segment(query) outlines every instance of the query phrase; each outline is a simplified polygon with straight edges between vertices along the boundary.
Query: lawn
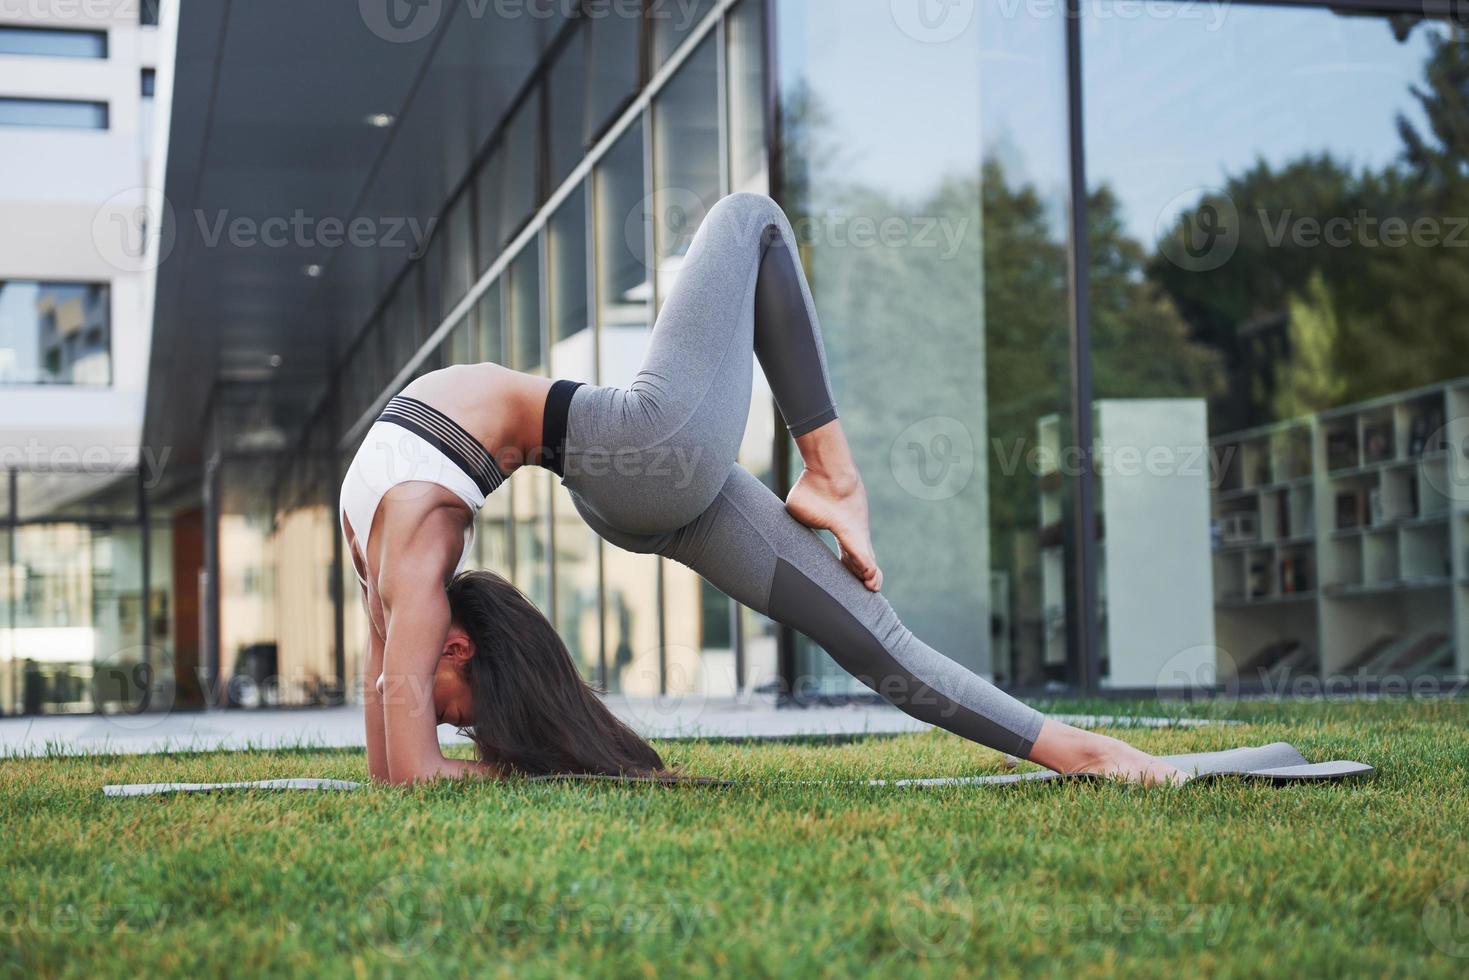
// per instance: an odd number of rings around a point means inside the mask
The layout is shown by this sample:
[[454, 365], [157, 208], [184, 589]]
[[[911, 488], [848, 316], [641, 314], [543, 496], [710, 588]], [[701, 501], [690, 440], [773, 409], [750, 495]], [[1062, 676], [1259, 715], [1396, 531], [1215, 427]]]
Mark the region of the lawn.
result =
[[[665, 758], [690, 772], [742, 779], [734, 788], [507, 783], [321, 794], [248, 794], [109, 800], [99, 793], [103, 782], [210, 781], [306, 776], [365, 778], [362, 753], [302, 751], [0, 761], [3, 879], [0, 883], [0, 975], [286, 975], [783, 976], [1048, 974], [1053, 975], [1466, 975], [1469, 957], [1469, 702], [1238, 704], [1218, 710], [1245, 725], [1119, 733], [1154, 751], [1183, 753], [1288, 739], [1313, 760], [1351, 757], [1379, 767], [1370, 781], [1280, 788], [1216, 784], [1152, 790], [1079, 784], [925, 790], [855, 786], [849, 779], [1000, 771], [1001, 756], [940, 733], [829, 744], [661, 742]], [[1106, 711], [1178, 712], [1178, 706], [1110, 704]]]

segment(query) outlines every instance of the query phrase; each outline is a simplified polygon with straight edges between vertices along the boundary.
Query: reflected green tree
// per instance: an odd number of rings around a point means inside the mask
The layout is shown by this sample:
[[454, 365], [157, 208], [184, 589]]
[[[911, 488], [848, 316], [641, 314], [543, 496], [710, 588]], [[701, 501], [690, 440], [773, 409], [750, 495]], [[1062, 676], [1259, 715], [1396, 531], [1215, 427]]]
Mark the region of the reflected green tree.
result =
[[[1355, 168], [1323, 152], [1275, 166], [1263, 161], [1223, 182], [1223, 196], [1206, 196], [1178, 219], [1148, 263], [1147, 274], [1171, 299], [1188, 324], [1192, 337], [1219, 352], [1229, 384], [1212, 405], [1211, 424], [1216, 431], [1236, 429], [1404, 390], [1463, 373], [1469, 361], [1469, 326], [1462, 317], [1469, 295], [1469, 50], [1461, 33], [1433, 35], [1421, 83], [1410, 90], [1424, 121], [1397, 120], [1402, 147], [1396, 162], [1378, 169]], [[1173, 263], [1177, 244], [1210, 208], [1231, 207], [1238, 213], [1239, 241], [1234, 255], [1218, 268], [1199, 272]]]

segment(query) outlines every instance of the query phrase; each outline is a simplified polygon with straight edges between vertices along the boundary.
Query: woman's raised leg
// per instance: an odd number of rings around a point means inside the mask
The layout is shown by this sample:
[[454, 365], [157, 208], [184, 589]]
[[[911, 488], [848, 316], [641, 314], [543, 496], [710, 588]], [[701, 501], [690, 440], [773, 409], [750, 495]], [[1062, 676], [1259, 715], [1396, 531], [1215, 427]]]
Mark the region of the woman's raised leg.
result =
[[567, 485], [613, 526], [634, 533], [654, 533], [684, 526], [706, 509], [734, 464], [748, 417], [753, 351], [768, 380], [777, 405], [808, 466], [789, 499], [790, 511], [809, 526], [828, 528], [838, 536], [848, 567], [874, 589], [881, 585], [868, 534], [865, 493], [836, 415], [817, 316], [789, 222], [775, 201], [761, 195], [733, 194], [717, 203], [700, 226], [656, 324], [642, 368], [629, 388], [590, 388], [575, 393], [566, 427], [565, 464]]

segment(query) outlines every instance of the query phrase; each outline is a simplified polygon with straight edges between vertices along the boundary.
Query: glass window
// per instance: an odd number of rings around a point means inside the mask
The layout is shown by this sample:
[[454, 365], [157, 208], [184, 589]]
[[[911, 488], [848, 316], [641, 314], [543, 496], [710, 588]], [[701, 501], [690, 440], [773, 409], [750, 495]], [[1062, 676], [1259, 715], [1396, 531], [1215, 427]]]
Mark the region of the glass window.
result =
[[572, 34], [548, 70], [546, 83], [549, 114], [548, 149], [549, 153], [549, 187], [553, 189], [559, 186], [584, 155], [587, 135], [586, 114], [587, 96], [586, 47], [587, 25], [583, 22], [572, 28]]
[[[588, 314], [586, 208], [586, 192], [584, 184], [576, 189], [551, 218], [546, 231], [548, 266], [547, 286], [552, 346], [550, 364], [555, 377], [595, 383], [594, 335]], [[587, 678], [601, 682], [601, 644], [598, 595], [600, 587], [599, 540], [576, 511], [568, 492], [557, 483], [553, 488], [555, 532], [555, 578], [557, 627]]]
[[445, 283], [448, 260], [447, 253], [451, 250], [450, 229], [442, 221], [437, 227], [420, 260], [422, 278], [424, 282], [423, 321], [423, 330], [425, 338], [441, 324], [445, 313], [449, 309]]
[[475, 179], [478, 266], [477, 273], [481, 275], [500, 257], [507, 233], [504, 218], [505, 149], [502, 141], [491, 149]]
[[0, 55], [28, 55], [98, 59], [106, 59], [108, 52], [108, 40], [106, 31], [75, 30], [12, 26], [0, 26]]
[[652, 25], [653, 51], [653, 65], [655, 69], [663, 65], [683, 41], [687, 39], [716, 5], [715, 0], [652, 0], [646, 6], [648, 18]]
[[132, 521], [137, 519], [137, 477], [135, 472], [123, 469], [123, 462], [115, 450], [89, 450], [85, 453], [66, 447], [57, 447], [50, 455], [50, 470], [22, 470], [17, 473], [15, 506], [18, 520], [29, 521], [56, 518]]
[[400, 280], [385, 310], [383, 321], [387, 358], [385, 384], [406, 366], [420, 344], [420, 326], [422, 319], [419, 307], [419, 276], [421, 269], [420, 264], [414, 264], [407, 275]]
[[571, 193], [550, 220], [547, 232], [549, 266], [548, 287], [551, 320], [552, 364], [557, 377], [590, 382], [594, 380], [594, 353], [588, 306], [587, 274], [586, 201], [585, 185], [580, 185]]
[[146, 99], [154, 98], [156, 94], [156, 69], [145, 68], [141, 70], [141, 96]]
[[634, 124], [601, 159], [594, 173], [597, 247], [595, 257], [600, 334], [601, 384], [629, 385], [643, 359], [651, 329], [651, 307], [652, 285], [649, 271], [648, 248], [651, 214], [645, 184], [644, 128], [641, 122]]
[[[512, 501], [514, 510], [513, 581], [548, 616], [552, 615], [550, 523], [551, 475], [548, 470], [528, 466], [517, 478]], [[505, 314], [513, 369], [542, 376], [548, 374], [542, 340], [540, 240], [536, 238], [528, 244], [509, 266], [505, 289]]]
[[[489, 496], [479, 515], [477, 545], [479, 566], [512, 576], [514, 571], [511, 548], [511, 499], [521, 482], [517, 478]], [[501, 295], [502, 279], [490, 285], [476, 305], [476, 323], [475, 360], [506, 364]]]
[[[671, 291], [693, 235], [709, 209], [723, 193], [722, 179], [717, 35], [711, 34], [695, 51], [654, 101], [654, 226], [657, 263], [656, 295], [659, 308]], [[734, 658], [729, 601], [685, 566], [665, 561], [663, 570], [664, 614], [663, 686], [666, 693], [730, 694], [734, 692]]]
[[501, 222], [502, 235], [507, 241], [521, 229], [543, 201], [542, 171], [543, 159], [540, 117], [544, 88], [538, 86], [515, 112], [505, 130], [504, 141]]
[[141, 0], [139, 15], [140, 26], [158, 26], [162, 0]]
[[10, 280], [0, 282], [0, 384], [61, 384], [103, 386], [111, 384], [111, 318], [110, 289], [107, 285]]
[[[1447, 674], [1469, 662], [1463, 623], [1469, 612], [1465, 549], [1449, 547], [1469, 527], [1440, 434], [1463, 414], [1469, 326], [1462, 314], [1469, 293], [1462, 248], [1454, 248], [1469, 192], [1469, 143], [1462, 132], [1464, 33], [1441, 21], [1340, 15], [1330, 10], [1241, 5], [1216, 24], [1185, 16], [1123, 17], [1103, 2], [1086, 36], [1086, 146], [1090, 181], [1092, 349], [1099, 457], [1137, 446], [1177, 460], [1173, 468], [1128, 472], [1121, 457], [1098, 477], [1107, 543], [1101, 560], [1107, 601], [1104, 641], [1114, 682], [1162, 674], [1165, 685], [1221, 678], [1283, 691], [1323, 673], [1372, 678]], [[1213, 468], [1186, 466], [1187, 447], [1210, 446]]]
[[545, 376], [546, 372], [541, 327], [540, 241], [534, 238], [512, 261], [504, 278], [506, 303], [505, 313], [510, 362], [512, 369]]
[[687, 249], [706, 212], [721, 195], [718, 71], [718, 50], [712, 36], [689, 58], [655, 100], [653, 113], [654, 153], [654, 223], [657, 264], [657, 300], [660, 308], [673, 284]]
[[461, 320], [457, 326], [451, 331], [447, 341], [447, 365], [469, 365], [477, 362], [473, 347], [476, 334], [473, 314]]
[[10, 668], [19, 669], [21, 710], [26, 714], [86, 712], [107, 703], [135, 705], [144, 693], [128, 687], [139, 663], [146, 659], [141, 583], [141, 533], [134, 528], [57, 523], [22, 526], [14, 529], [14, 630], [9, 637]]
[[640, 87], [640, 45], [643, 20], [636, 6], [617, 0], [592, 0], [586, 6], [589, 33], [587, 53], [588, 111], [586, 136], [589, 142], [602, 134], [633, 98]]
[[[632, 382], [646, 352], [651, 330], [651, 287], [646, 242], [650, 229], [646, 217], [644, 129], [640, 121], [623, 134], [598, 164], [593, 173], [596, 301], [599, 330], [599, 384], [626, 386]], [[607, 667], [605, 683], [609, 692], [654, 696], [661, 691], [659, 601], [659, 558], [603, 547], [604, 629]]]
[[[1067, 129], [1064, 99], [1025, 98], [1026, 114], [1007, 109], [1003, 100], [1034, 84], [1051, 93], [1066, 75], [1061, 25], [1054, 19], [983, 3], [960, 35], [939, 44], [900, 29], [887, 5], [856, 5], [837, 0], [779, 0], [776, 6], [784, 145], [781, 201], [795, 227], [820, 316], [837, 404], [867, 484], [877, 556], [886, 574], [885, 594], [910, 628], [933, 647], [980, 674], [1011, 682], [1020, 648], [1031, 674], [1039, 673], [1046, 636], [1058, 640], [1056, 672], [1066, 671], [1065, 591], [1042, 593], [1040, 551], [1063, 540], [1061, 513], [1043, 512], [1028, 454], [1050, 418], [1066, 418], [1067, 357], [1065, 197], [1051, 175], [1066, 172], [1054, 146], [1028, 142], [1012, 149], [1007, 133]], [[794, 681], [801, 690], [864, 690], [801, 638]], [[1007, 79], [1008, 63], [1024, 62], [1020, 76]], [[1056, 570], [1068, 567], [1058, 551]]]
[[469, 291], [473, 263], [472, 220], [470, 194], [461, 194], [437, 223], [423, 259], [425, 286], [425, 325], [429, 333], [437, 329]]
[[728, 67], [729, 167], [732, 189], [739, 191], [767, 192], [769, 187], [766, 127], [766, 87], [764, 21], [765, 0], [744, 0], [732, 10], [727, 20]]
[[0, 97], [0, 126], [71, 129], [85, 129], [106, 130], [109, 125], [109, 106], [104, 102], [71, 100]]

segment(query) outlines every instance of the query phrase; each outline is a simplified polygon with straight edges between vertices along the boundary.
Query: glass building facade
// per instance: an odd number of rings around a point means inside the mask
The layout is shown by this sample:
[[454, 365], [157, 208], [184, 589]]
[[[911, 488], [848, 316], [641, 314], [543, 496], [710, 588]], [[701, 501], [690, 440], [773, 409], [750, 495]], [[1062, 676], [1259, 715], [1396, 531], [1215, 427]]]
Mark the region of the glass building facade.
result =
[[[939, 19], [885, 0], [707, 0], [688, 17], [595, 15], [597, 3], [559, 27], [539, 66], [441, 209], [432, 239], [374, 305], [292, 451], [222, 464], [219, 670], [238, 677], [265, 661], [278, 681], [240, 703], [313, 703], [351, 691], [367, 641], [351, 568], [343, 562], [334, 509], [339, 476], [382, 404], [412, 377], [447, 364], [492, 360], [544, 376], [620, 385], [632, 378], [695, 228], [716, 199], [738, 189], [773, 194], [792, 218], [822, 321], [836, 396], [867, 485], [887, 595], [909, 628], [949, 656], [1019, 692], [1109, 688], [1127, 690], [1325, 683], [1328, 677], [1447, 679], [1469, 666], [1469, 327], [1465, 320], [1469, 147], [1457, 116], [1469, 91], [1469, 33], [1433, 4], [1315, 4], [1056, 3], [947, 5]], [[555, 622], [585, 675], [611, 693], [722, 696], [763, 689], [817, 697], [865, 693], [816, 646], [731, 602], [682, 566], [598, 541], [549, 473], [524, 470], [479, 515], [478, 563], [507, 573]], [[780, 494], [800, 468], [758, 370], [742, 463]]]

